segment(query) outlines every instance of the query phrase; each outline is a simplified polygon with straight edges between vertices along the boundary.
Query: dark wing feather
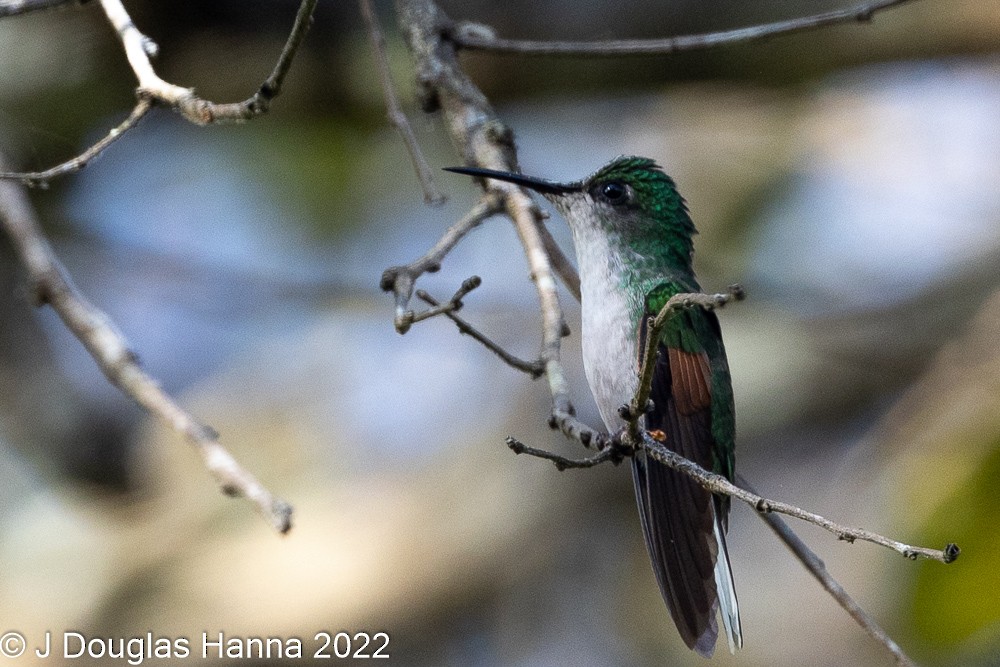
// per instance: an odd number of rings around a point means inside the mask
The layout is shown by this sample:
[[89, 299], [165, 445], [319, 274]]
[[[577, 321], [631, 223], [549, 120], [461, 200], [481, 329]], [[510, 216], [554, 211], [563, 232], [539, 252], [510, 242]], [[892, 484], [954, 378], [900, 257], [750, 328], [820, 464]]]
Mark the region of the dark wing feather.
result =
[[[716, 615], [718, 599], [714, 574], [718, 545], [714, 536], [715, 506], [712, 495], [689, 478], [644, 455], [633, 458], [633, 474], [644, 535], [658, 584], [675, 624], [687, 646], [706, 656], [712, 655], [718, 634]], [[678, 348], [668, 347], [660, 342], [650, 395], [655, 408], [646, 415], [645, 428], [650, 431], [662, 431], [668, 448], [710, 470], [714, 467], [711, 400], [711, 367], [706, 352], [686, 352]], [[640, 325], [640, 350], [644, 349], [646, 317]]]

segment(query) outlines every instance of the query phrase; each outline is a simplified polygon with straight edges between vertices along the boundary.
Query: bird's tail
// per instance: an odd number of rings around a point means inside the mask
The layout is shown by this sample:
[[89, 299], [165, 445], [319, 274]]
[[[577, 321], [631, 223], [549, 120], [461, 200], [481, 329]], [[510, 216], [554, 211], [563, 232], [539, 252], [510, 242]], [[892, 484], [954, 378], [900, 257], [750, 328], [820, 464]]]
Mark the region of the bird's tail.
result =
[[726, 546], [723, 509], [713, 496], [688, 477], [640, 454], [633, 458], [633, 474], [643, 533], [659, 588], [678, 631], [688, 647], [705, 657], [712, 656], [718, 635], [717, 613], [720, 609], [731, 652], [743, 646], [737, 599]]
[[714, 575], [723, 624], [727, 635], [730, 652], [735, 653], [737, 649], [742, 648], [743, 642], [738, 603], [728, 552], [723, 523], [720, 516], [718, 516], [719, 508], [717, 503], [713, 503], [717, 514], [715, 518], [713, 533], [716, 540], [718, 551], [714, 571]]

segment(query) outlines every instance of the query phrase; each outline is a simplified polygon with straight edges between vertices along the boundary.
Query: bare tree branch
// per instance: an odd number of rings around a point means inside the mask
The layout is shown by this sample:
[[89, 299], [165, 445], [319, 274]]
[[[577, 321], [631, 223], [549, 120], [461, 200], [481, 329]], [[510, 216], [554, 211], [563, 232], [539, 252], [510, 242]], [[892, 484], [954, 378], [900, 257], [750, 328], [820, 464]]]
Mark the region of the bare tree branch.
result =
[[296, 55], [313, 21], [313, 16], [318, 0], [303, 0], [299, 7], [291, 29], [277, 61], [272, 71], [253, 96], [240, 103], [215, 105], [221, 109], [215, 114], [225, 116], [228, 108], [232, 108], [232, 113], [238, 121], [247, 113], [246, 119], [268, 112], [271, 101], [281, 93], [282, 87]]
[[[911, 660], [894, 640], [879, 625], [872, 616], [865, 611], [828, 572], [824, 562], [798, 537], [781, 517], [773, 513], [758, 513], [759, 517], [767, 524], [825, 589], [850, 616], [870, 635], [895, 657], [897, 664], [907, 667], [915, 667], [916, 663]], [[742, 475], [737, 475], [737, 483], [750, 492], [757, 493]]]
[[[397, 18], [416, 61], [417, 78], [426, 110], [440, 109], [453, 142], [460, 151], [467, 164], [499, 170], [518, 171], [512, 132], [497, 116], [486, 98], [459, 66], [454, 43], [448, 38], [454, 24], [432, 0], [396, 0]], [[499, 199], [515, 227], [528, 261], [531, 276], [538, 294], [542, 321], [542, 359], [552, 401], [551, 423], [569, 436], [585, 442], [595, 441], [600, 434], [576, 419], [560, 357], [560, 344], [565, 325], [557, 291], [551, 256], [546, 249], [545, 234], [542, 230], [542, 214], [527, 191], [515, 185], [491, 180], [485, 187]]]
[[88, 0], [0, 0], [0, 18], [55, 8], [61, 5], [73, 3], [80, 4]]
[[516, 454], [525, 454], [553, 462], [556, 468], [561, 471], [572, 468], [590, 468], [609, 461], [616, 465], [622, 461], [624, 457], [622, 449], [615, 446], [607, 446], [603, 448], [595, 455], [581, 459], [566, 457], [541, 449], [528, 446], [512, 436], [507, 436], [506, 441], [509, 448]]
[[137, 29], [120, 0], [100, 0], [100, 4], [123, 44], [128, 61], [138, 80], [140, 93], [148, 94], [157, 101], [175, 109], [188, 120], [199, 125], [250, 120], [268, 110], [271, 100], [279, 94], [285, 77], [311, 23], [312, 15], [318, 0], [302, 0], [295, 21], [274, 69], [255, 94], [246, 100], [234, 103], [213, 103], [195, 95], [193, 89], [181, 87], [163, 80], [155, 72], [149, 59], [159, 51], [157, 45]]
[[942, 550], [915, 546], [903, 543], [870, 531], [840, 524], [817, 514], [787, 503], [763, 497], [734, 484], [723, 476], [706, 470], [695, 463], [670, 450], [643, 432], [638, 447], [633, 447], [618, 435], [610, 447], [606, 447], [601, 453], [612, 452], [602, 456], [597, 456], [586, 459], [571, 459], [540, 449], [529, 447], [508, 436], [508, 445], [518, 454], [524, 453], [553, 462], [561, 470], [572, 468], [587, 468], [616, 459], [615, 448], [620, 456], [631, 455], [638, 449], [643, 449], [651, 457], [669, 467], [687, 475], [708, 491], [740, 500], [749, 505], [759, 513], [780, 513], [816, 525], [836, 535], [839, 539], [852, 543], [858, 540], [873, 543], [890, 549], [911, 560], [921, 557], [948, 564], [957, 559], [961, 549], [951, 542]]
[[155, 42], [140, 32], [135, 25], [120, 0], [99, 0], [108, 19], [118, 34], [124, 48], [128, 61], [138, 80], [139, 88], [151, 97], [177, 109], [194, 122], [204, 124], [211, 120], [202, 113], [194, 113], [181, 105], [196, 99], [192, 89], [174, 85], [160, 78], [153, 69], [150, 59], [158, 54], [158, 47]]
[[572, 263], [563, 252], [545, 225], [539, 226], [544, 247], [550, 258], [554, 270], [568, 290], [577, 302], [581, 302], [581, 288], [579, 275]]
[[166, 425], [184, 436], [201, 455], [205, 465], [225, 494], [248, 497], [276, 530], [285, 534], [291, 527], [292, 508], [288, 503], [274, 496], [219, 443], [217, 434], [178, 405], [139, 365], [127, 342], [105, 313], [93, 306], [73, 286], [38, 225], [24, 189], [15, 183], [0, 181], [0, 223], [12, 241], [17, 254], [25, 265], [37, 303], [51, 305], [70, 331], [80, 340], [109, 381]]
[[[472, 276], [465, 280], [454, 294], [451, 299], [443, 304], [435, 304], [429, 309], [417, 313], [413, 313], [408, 319], [407, 326], [439, 315], [453, 313], [461, 309], [463, 305], [462, 299], [468, 294], [479, 287], [482, 282], [480, 276]], [[422, 290], [418, 290], [418, 297], [426, 301], [430, 298]]]
[[[238, 103], [215, 103], [198, 98], [192, 89], [180, 87], [162, 80], [153, 70], [150, 58], [156, 55], [159, 47], [136, 28], [120, 0], [100, 0], [101, 5], [122, 41], [129, 62], [139, 81], [138, 100], [128, 118], [93, 145], [77, 156], [52, 168], [34, 172], [0, 171], [0, 179], [20, 180], [28, 186], [45, 186], [50, 179], [81, 170], [108, 147], [136, 126], [149, 111], [154, 103], [164, 104], [175, 109], [188, 120], [200, 125], [249, 120], [268, 111], [271, 100], [279, 94], [285, 77], [311, 23], [313, 11], [318, 0], [302, 0], [293, 26], [277, 62], [270, 75], [250, 98]], [[0, 6], [0, 12], [9, 5], [12, 9], [18, 2], [9, 2]]]
[[397, 129], [405, 144], [423, 190], [425, 202], [435, 205], [441, 204], [447, 199], [439, 190], [433, 178], [431, 169], [420, 148], [411, 126], [399, 103], [392, 80], [385, 48], [385, 39], [371, 5], [371, 0], [359, 0], [360, 10], [367, 27], [372, 44], [380, 81], [386, 101], [388, 119]]
[[408, 265], [390, 267], [383, 272], [379, 285], [383, 291], [392, 291], [395, 296], [396, 306], [394, 323], [397, 331], [402, 334], [407, 332], [412, 321], [413, 314], [409, 306], [416, 280], [425, 273], [438, 271], [444, 258], [466, 234], [478, 226], [486, 219], [503, 211], [499, 196], [487, 193], [475, 204], [465, 216], [450, 226], [436, 244], [423, 256]]
[[0, 179], [12, 179], [21, 180], [23, 184], [30, 186], [45, 186], [50, 179], [66, 174], [73, 173], [81, 170], [113, 143], [119, 139], [136, 126], [152, 107], [153, 100], [147, 95], [142, 94], [133, 110], [127, 118], [84, 152], [73, 158], [56, 166], [43, 171], [35, 172], [0, 172]]
[[802, 32], [842, 23], [871, 21], [875, 14], [906, 3], [913, 0], [879, 0], [860, 4], [853, 7], [798, 18], [731, 30], [658, 39], [639, 39], [604, 41], [546, 41], [507, 39], [496, 37], [490, 27], [473, 23], [457, 24], [450, 36], [456, 45], [465, 49], [539, 56], [570, 56], [597, 57], [665, 54], [713, 48], [724, 45], [760, 40], [780, 35]]
[[922, 557], [939, 561], [946, 564], [954, 561], [960, 552], [956, 545], [950, 543], [942, 550], [913, 546], [883, 536], [873, 532], [836, 523], [820, 515], [783, 502], [765, 498], [737, 486], [721, 475], [708, 471], [670, 450], [644, 433], [642, 446], [650, 456], [671, 468], [686, 474], [709, 491], [741, 500], [761, 513], [780, 513], [818, 526], [836, 535], [839, 539], [852, 543], [858, 539], [888, 548], [911, 560]]
[[[499, 357], [507, 364], [515, 369], [526, 373], [536, 380], [544, 373], [544, 365], [541, 360], [525, 361], [508, 352], [504, 348], [487, 337], [461, 317], [455, 313], [456, 307], [442, 307], [441, 312], [455, 323], [462, 334], [468, 335], [476, 340]], [[442, 305], [423, 290], [417, 290], [416, 295], [434, 308]]]

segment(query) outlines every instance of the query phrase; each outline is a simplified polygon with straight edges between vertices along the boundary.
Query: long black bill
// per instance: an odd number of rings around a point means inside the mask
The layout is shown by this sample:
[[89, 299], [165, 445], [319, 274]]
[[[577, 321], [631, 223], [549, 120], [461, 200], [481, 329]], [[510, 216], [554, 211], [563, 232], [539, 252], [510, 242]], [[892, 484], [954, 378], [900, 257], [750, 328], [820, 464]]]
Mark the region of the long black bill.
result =
[[560, 183], [513, 173], [473, 167], [448, 167], [443, 170], [456, 173], [493, 179], [512, 183], [523, 186], [543, 194], [550, 194], [555, 195], [564, 194], [579, 189], [578, 184], [570, 184]]

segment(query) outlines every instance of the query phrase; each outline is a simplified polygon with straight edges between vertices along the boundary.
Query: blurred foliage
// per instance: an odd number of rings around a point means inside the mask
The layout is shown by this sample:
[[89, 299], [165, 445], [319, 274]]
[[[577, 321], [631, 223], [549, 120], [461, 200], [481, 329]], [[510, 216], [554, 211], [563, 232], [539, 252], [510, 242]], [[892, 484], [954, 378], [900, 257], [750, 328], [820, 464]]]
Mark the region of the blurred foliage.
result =
[[[953, 655], [964, 656], [961, 664], [994, 664], [1000, 653], [1000, 603], [997, 555], [1000, 551], [1000, 531], [986, 528], [1000, 526], [1000, 505], [997, 501], [1000, 476], [1000, 435], [988, 432], [982, 434], [990, 440], [985, 447], [990, 453], [978, 463], [972, 475], [958, 482], [916, 535], [921, 544], [942, 545], [949, 541], [959, 544], [962, 550], [957, 566], [945, 568], [936, 563], [921, 562], [913, 588], [912, 613], [913, 629], [929, 647], [937, 650], [938, 658]], [[945, 445], [959, 452], [966, 444], [958, 440]]]
[[255, 155], [245, 155], [240, 164], [250, 177], [273, 185], [273, 195], [293, 210], [298, 211], [302, 219], [315, 225], [314, 230], [319, 237], [331, 238], [352, 231], [363, 221], [355, 214], [372, 196], [372, 182], [363, 178], [370, 168], [363, 160], [368, 145], [382, 138], [369, 128], [359, 127], [352, 122], [309, 119], [290, 125], [271, 120], [247, 129], [241, 140], [253, 142]]

